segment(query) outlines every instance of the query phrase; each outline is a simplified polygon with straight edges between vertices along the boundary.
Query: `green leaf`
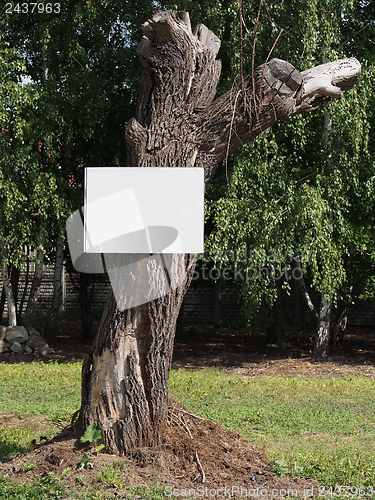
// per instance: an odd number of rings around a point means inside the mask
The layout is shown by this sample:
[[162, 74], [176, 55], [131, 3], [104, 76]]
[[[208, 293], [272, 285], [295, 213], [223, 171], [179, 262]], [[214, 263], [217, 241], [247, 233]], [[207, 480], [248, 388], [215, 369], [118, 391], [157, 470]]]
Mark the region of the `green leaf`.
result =
[[98, 424], [90, 424], [83, 435], [80, 439], [81, 443], [91, 442], [97, 442], [101, 440], [102, 438], [102, 434], [100, 428]]
[[93, 464], [89, 462], [89, 458], [87, 454], [85, 453], [84, 452], [83, 458], [78, 467], [78, 471], [79, 470], [91, 468], [93, 468]]

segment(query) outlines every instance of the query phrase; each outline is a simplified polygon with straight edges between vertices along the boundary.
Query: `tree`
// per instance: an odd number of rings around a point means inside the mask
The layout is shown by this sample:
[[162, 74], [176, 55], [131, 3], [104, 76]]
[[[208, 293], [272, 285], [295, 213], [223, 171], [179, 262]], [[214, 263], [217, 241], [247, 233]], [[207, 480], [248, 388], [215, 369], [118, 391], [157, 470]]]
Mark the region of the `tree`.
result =
[[[71, 212], [83, 205], [83, 166], [124, 164], [126, 157], [126, 143], [122, 127], [117, 125], [130, 119], [135, 108], [136, 90], [139, 85], [139, 62], [133, 50], [134, 37], [140, 30], [138, 18], [149, 16], [152, 12], [152, 1], [143, 0], [125, 5], [122, 0], [113, 1], [110, 8], [100, 0], [69, 0], [56, 12], [39, 14], [36, 8], [32, 13], [30, 5], [28, 14], [6, 13], [6, 9], [0, 9], [0, 20], [3, 37], [16, 55], [22, 54], [22, 74], [27, 76], [33, 81], [27, 87], [35, 99], [33, 110], [25, 109], [19, 110], [27, 127], [24, 139], [17, 142], [18, 154], [32, 156], [35, 167], [55, 180], [54, 200], [49, 212], [48, 223], [44, 226], [46, 247], [56, 255], [49, 260], [56, 266], [54, 285], [54, 296], [46, 327], [46, 335], [51, 339], [55, 337], [61, 296], [61, 273], [63, 254], [62, 247], [65, 243], [65, 221]], [[26, 320], [29, 325], [32, 317], [29, 313]], [[37, 293], [33, 292], [34, 301], [36, 305]], [[35, 280], [34, 291], [39, 281]], [[38, 247], [31, 245], [37, 252]]]
[[[253, 139], [279, 120], [295, 114], [316, 110], [330, 99], [341, 95], [341, 89], [352, 88], [360, 73], [360, 64], [354, 59], [333, 62], [301, 73], [287, 62], [275, 59], [259, 67], [236, 87], [214, 100], [220, 73], [220, 63], [216, 58], [220, 45], [219, 39], [203, 25], [198, 25], [192, 33], [188, 13], [178, 11], [157, 11], [151, 20], [142, 25], [144, 36], [138, 48], [142, 63], [142, 80], [136, 115], [127, 123], [126, 134], [129, 150], [127, 165], [141, 167], [204, 167], [206, 184], [212, 179], [220, 161], [243, 144]], [[173, 254], [173, 267], [186, 271], [185, 281], [163, 297], [167, 279], [154, 272], [152, 267], [141, 269], [154, 288], [160, 290], [161, 298], [122, 312], [117, 309], [113, 293], [109, 294], [98, 333], [91, 351], [83, 363], [82, 386], [82, 401], [77, 432], [82, 433], [89, 424], [96, 423], [100, 425], [106, 449], [122, 454], [138, 446], [150, 446], [160, 443], [168, 408], [168, 390], [167, 383], [170, 370], [176, 321], [183, 297], [190, 283], [196, 260], [196, 255]]]
[[[313, 288], [322, 294], [322, 320], [317, 328], [315, 353], [317, 357], [327, 357], [332, 308], [325, 308], [326, 303], [336, 305], [334, 331], [343, 330], [348, 306], [352, 300], [354, 290], [364, 285], [363, 274], [374, 274], [366, 250], [372, 237], [369, 211], [373, 210], [373, 194], [370, 181], [375, 172], [371, 158], [371, 140], [373, 113], [373, 86], [370, 82], [373, 71], [369, 62], [374, 58], [368, 46], [371, 41], [372, 20], [369, 3], [364, 10], [356, 3], [324, 1], [319, 3], [306, 1], [301, 11], [301, 4], [273, 3], [267, 4], [268, 27], [261, 30], [274, 30], [279, 41], [274, 48], [274, 55], [292, 60], [304, 69], [312, 62], [359, 54], [367, 58], [363, 61], [364, 68], [359, 86], [327, 106], [333, 123], [329, 132], [324, 126], [328, 113], [322, 109], [305, 116], [297, 115], [283, 124], [277, 124], [255, 141], [245, 146], [218, 171], [218, 180], [207, 190], [208, 216], [212, 227], [206, 246], [207, 257], [220, 267], [237, 267], [236, 273], [249, 320], [265, 298], [271, 306], [290, 289], [291, 277], [304, 274]], [[265, 59], [270, 46], [262, 35], [260, 51]], [[274, 279], [281, 273], [285, 277], [282, 290]], [[248, 64], [252, 57], [251, 53], [244, 53], [244, 64]], [[298, 62], [299, 52], [303, 45], [303, 57]], [[283, 343], [278, 320], [279, 342]], [[301, 272], [296, 260], [302, 260]]]
[[1, 153], [0, 176], [0, 248], [1, 273], [4, 287], [7, 296], [9, 325], [14, 326], [17, 320], [17, 280], [15, 279], [12, 287], [9, 270], [12, 266], [14, 278], [18, 274], [24, 254], [25, 246], [29, 246], [38, 251], [40, 256], [44, 251], [44, 242], [47, 232], [46, 227], [54, 207], [57, 187], [53, 174], [43, 169], [29, 142], [32, 126], [27, 116], [35, 111], [37, 95], [32, 85], [21, 86], [21, 75], [25, 73], [25, 62], [15, 49], [10, 47], [1, 34], [0, 39], [0, 98], [2, 105], [0, 112], [0, 149]]

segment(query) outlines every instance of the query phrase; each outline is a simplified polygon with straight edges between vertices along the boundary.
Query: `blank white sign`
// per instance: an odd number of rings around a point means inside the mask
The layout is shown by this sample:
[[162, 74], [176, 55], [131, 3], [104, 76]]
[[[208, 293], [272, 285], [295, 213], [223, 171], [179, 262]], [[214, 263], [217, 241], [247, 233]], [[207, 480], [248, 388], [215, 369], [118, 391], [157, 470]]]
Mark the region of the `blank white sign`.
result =
[[84, 241], [86, 253], [198, 253], [204, 252], [203, 243], [204, 209], [204, 170], [200, 168], [141, 168], [91, 167], [85, 169], [85, 222]]

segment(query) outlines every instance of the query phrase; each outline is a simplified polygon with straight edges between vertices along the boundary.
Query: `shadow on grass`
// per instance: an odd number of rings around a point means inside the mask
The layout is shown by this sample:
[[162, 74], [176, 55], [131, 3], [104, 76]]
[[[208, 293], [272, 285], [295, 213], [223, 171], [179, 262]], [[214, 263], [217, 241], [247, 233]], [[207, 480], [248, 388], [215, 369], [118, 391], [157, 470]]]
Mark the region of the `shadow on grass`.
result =
[[10, 461], [14, 455], [24, 453], [30, 451], [33, 447], [31, 442], [29, 446], [21, 446], [15, 441], [8, 440], [0, 438], [0, 463], [4, 463]]

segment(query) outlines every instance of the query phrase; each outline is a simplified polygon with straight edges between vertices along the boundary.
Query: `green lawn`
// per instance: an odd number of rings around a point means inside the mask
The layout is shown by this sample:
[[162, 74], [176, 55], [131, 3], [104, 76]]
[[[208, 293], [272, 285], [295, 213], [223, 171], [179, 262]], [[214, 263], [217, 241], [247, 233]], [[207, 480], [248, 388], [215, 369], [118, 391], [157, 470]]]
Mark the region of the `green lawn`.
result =
[[[191, 370], [180, 369], [172, 371], [169, 384], [171, 396], [201, 415], [218, 422], [261, 446], [265, 446], [274, 466], [275, 474], [289, 474], [302, 477], [314, 477], [327, 489], [338, 485], [368, 488], [375, 487], [375, 381], [363, 378], [325, 379], [274, 377], [252, 378], [223, 372], [217, 369]], [[65, 364], [35, 362], [30, 364], [0, 364], [0, 415], [9, 412], [16, 412], [25, 422], [38, 416], [44, 427], [44, 435], [51, 435], [58, 430], [54, 425], [54, 420], [69, 421], [72, 415], [79, 407], [81, 362], [74, 362]], [[8, 478], [0, 478], [0, 498], [75, 498], [75, 492], [63, 493], [63, 481], [50, 477], [35, 485], [17, 486], [17, 493], [15, 484]], [[1, 424], [0, 431], [0, 457], [30, 449], [31, 440], [41, 435], [40, 429], [36, 430], [34, 425], [7, 425]], [[153, 498], [160, 497], [160, 492], [151, 489], [144, 497]], [[100, 498], [84, 493], [76, 498]]]
[[375, 381], [362, 378], [327, 379], [273, 377], [253, 378], [229, 374], [216, 369], [203, 370], [194, 372], [181, 369], [172, 372], [169, 385], [171, 395], [199, 414], [215, 421], [266, 448], [278, 473], [291, 473], [296, 476], [314, 476], [327, 488], [337, 485], [375, 487]]

